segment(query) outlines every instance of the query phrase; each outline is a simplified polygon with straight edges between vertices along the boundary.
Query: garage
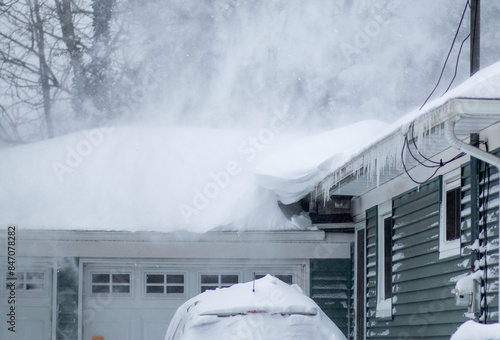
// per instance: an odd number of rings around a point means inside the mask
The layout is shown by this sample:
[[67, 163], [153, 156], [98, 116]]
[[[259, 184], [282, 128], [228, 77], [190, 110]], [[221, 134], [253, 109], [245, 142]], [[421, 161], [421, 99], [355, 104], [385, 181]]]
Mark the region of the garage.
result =
[[82, 260], [83, 281], [82, 286], [82, 326], [83, 340], [108, 339], [134, 339], [163, 340], [170, 321], [178, 307], [190, 298], [206, 290], [227, 287], [237, 283], [250, 281], [269, 273], [276, 275], [289, 283], [296, 283], [304, 289], [306, 288], [305, 272], [307, 267], [306, 261], [278, 261], [274, 260], [272, 264], [261, 261], [213, 260], [209, 261], [194, 260], [188, 261], [150, 261], [146, 260], [128, 261], [108, 261]]

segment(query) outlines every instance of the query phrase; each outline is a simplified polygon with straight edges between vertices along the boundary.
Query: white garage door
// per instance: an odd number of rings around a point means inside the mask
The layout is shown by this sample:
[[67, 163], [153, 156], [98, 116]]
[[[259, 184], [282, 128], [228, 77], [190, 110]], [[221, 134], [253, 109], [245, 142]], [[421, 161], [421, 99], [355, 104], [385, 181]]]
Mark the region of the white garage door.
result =
[[249, 281], [269, 273], [277, 275], [289, 283], [297, 283], [304, 289], [304, 264], [289, 263], [276, 267], [272, 266], [228, 263], [217, 264], [212, 261], [208, 263], [199, 262], [173, 263], [149, 263], [145, 262], [125, 263], [121, 262], [111, 263], [83, 263], [83, 336], [82, 340], [94, 340], [98, 339], [109, 340], [163, 340], [170, 321], [178, 308], [188, 299], [208, 289], [227, 287], [235, 283]]
[[[10, 276], [6, 268], [1, 269], [1, 275], [3, 284], [1, 289], [0, 312], [1, 316], [0, 339], [35, 339], [47, 340], [52, 338], [52, 329], [51, 325], [52, 315], [52, 269], [46, 266], [41, 265], [33, 266], [16, 269], [15, 276]], [[10, 307], [14, 304], [8, 304], [15, 299], [15, 309], [12, 314]], [[13, 326], [15, 327], [13, 332], [8, 329]]]
[[186, 272], [173, 269], [142, 266], [132, 267], [113, 267], [98, 265], [86, 265], [84, 269], [84, 280], [83, 328], [84, 340], [90, 340], [101, 337], [106, 340], [125, 340], [130, 339], [163, 340], [170, 320], [177, 309], [187, 298], [187, 277]]

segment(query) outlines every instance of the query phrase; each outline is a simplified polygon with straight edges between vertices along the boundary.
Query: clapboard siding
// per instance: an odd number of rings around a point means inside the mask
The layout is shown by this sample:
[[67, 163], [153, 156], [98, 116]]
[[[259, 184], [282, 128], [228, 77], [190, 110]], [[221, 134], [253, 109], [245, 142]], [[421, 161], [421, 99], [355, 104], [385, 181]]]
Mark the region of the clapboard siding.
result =
[[438, 178], [394, 198], [392, 203], [393, 223], [392, 266], [393, 284], [392, 291], [393, 301], [392, 318], [384, 319], [376, 318], [376, 277], [369, 277], [370, 273], [376, 272], [376, 235], [377, 213], [376, 207], [366, 211], [367, 245], [367, 262], [373, 265], [367, 267], [367, 337], [388, 339], [409, 338], [449, 339], [450, 336], [459, 325], [467, 320], [464, 316], [466, 309], [461, 306], [456, 306], [453, 291], [456, 280], [466, 274], [470, 267], [470, 257], [452, 257], [439, 260], [439, 233], [441, 190], [441, 179]]
[[351, 265], [351, 259], [311, 259], [310, 264], [310, 277], [311, 297], [319, 306], [342, 331], [346, 337], [349, 335], [351, 322], [350, 315], [352, 291]]

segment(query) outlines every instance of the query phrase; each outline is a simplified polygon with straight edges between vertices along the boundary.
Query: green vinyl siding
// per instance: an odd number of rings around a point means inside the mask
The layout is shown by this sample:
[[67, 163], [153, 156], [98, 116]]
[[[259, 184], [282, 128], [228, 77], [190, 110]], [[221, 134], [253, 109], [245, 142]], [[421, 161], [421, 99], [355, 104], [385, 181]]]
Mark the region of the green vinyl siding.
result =
[[376, 207], [366, 211], [367, 256], [367, 338], [400, 339], [426, 338], [431, 339], [448, 339], [460, 324], [467, 320], [464, 315], [467, 310], [463, 307], [455, 305], [453, 290], [456, 279], [467, 272], [471, 264], [468, 257], [456, 256], [439, 260], [439, 233], [441, 190], [441, 180], [438, 178], [394, 198], [392, 204], [393, 219], [392, 276], [392, 318], [376, 318], [377, 297], [376, 284], [376, 234], [378, 215]]
[[339, 327], [346, 337], [351, 333], [351, 317], [352, 278], [351, 259], [311, 259], [310, 266], [310, 277], [311, 297], [332, 321]]

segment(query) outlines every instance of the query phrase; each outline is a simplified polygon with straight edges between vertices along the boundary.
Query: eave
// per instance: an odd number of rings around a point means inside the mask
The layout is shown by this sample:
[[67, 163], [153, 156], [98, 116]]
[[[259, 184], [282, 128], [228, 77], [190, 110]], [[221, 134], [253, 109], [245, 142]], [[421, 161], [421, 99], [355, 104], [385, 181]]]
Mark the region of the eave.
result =
[[[465, 140], [473, 133], [479, 133], [490, 126], [500, 122], [500, 99], [478, 98], [452, 98], [439, 105], [420, 113], [416, 113], [413, 117], [395, 127], [392, 131], [354, 156], [348, 161], [334, 170], [323, 180], [318, 185], [314, 193], [317, 200], [322, 198], [328, 200], [331, 195], [345, 195], [360, 196], [377, 187], [404, 173], [403, 160], [408, 172], [419, 164], [411, 155], [408, 150], [408, 146], [403, 150], [404, 138], [408, 135], [408, 144], [414, 155], [418, 155], [419, 150], [428, 160], [451, 147], [443, 132], [446, 122], [454, 122], [454, 132], [458, 139]], [[419, 155], [416, 159], [424, 160]], [[414, 145], [418, 147], [417, 151]]]

